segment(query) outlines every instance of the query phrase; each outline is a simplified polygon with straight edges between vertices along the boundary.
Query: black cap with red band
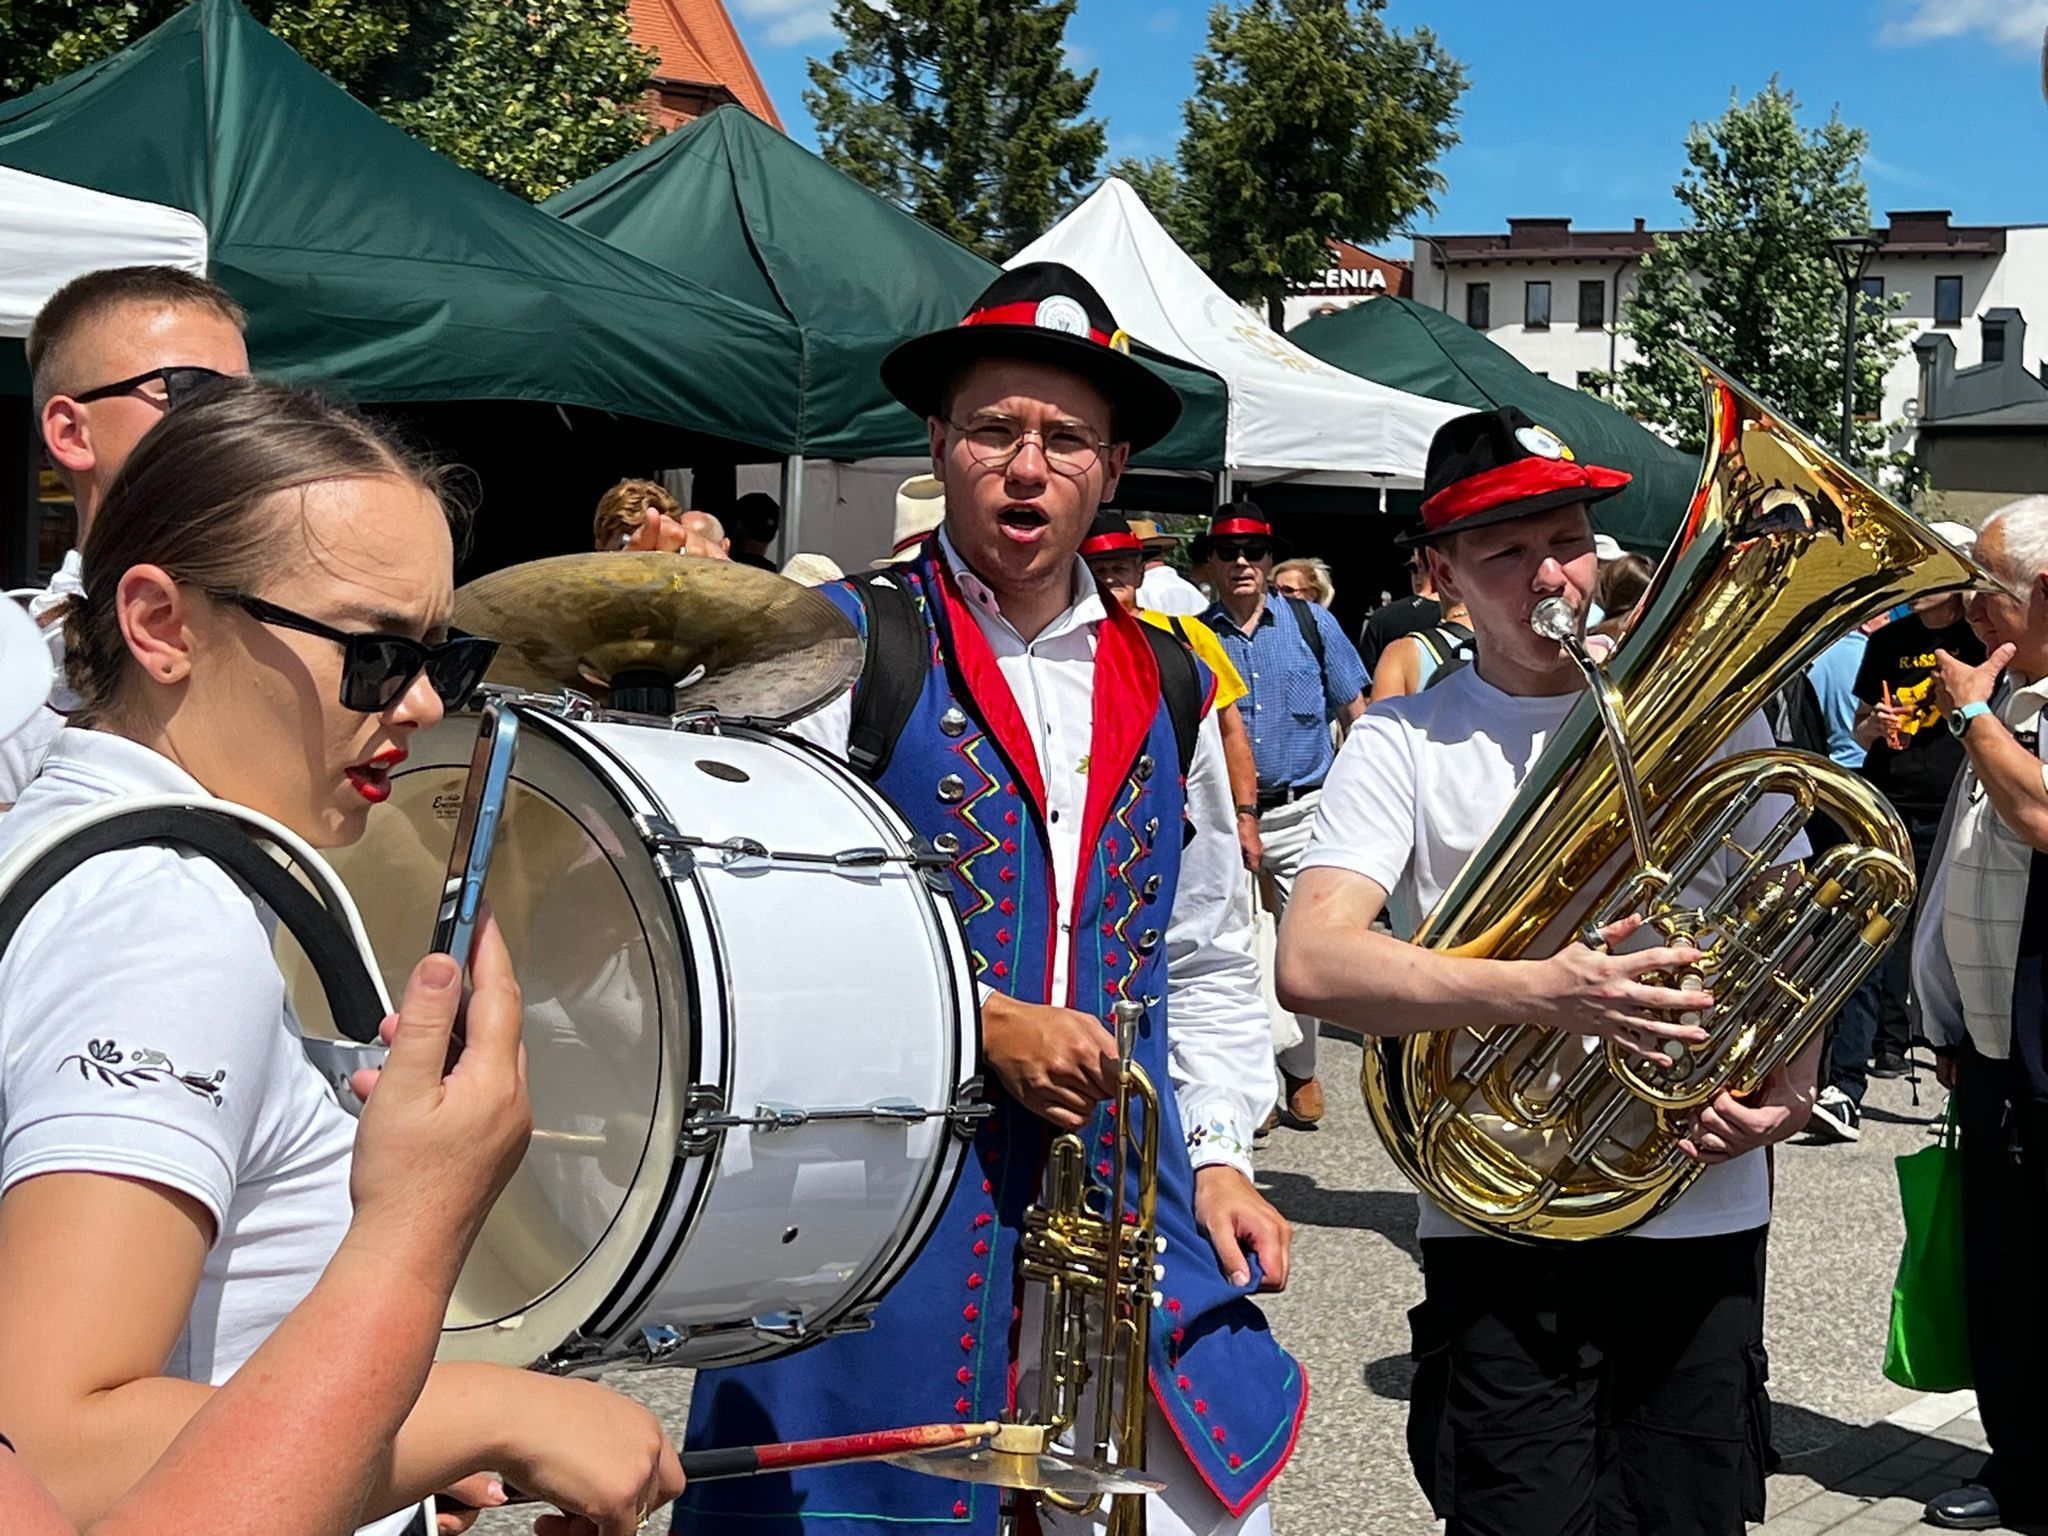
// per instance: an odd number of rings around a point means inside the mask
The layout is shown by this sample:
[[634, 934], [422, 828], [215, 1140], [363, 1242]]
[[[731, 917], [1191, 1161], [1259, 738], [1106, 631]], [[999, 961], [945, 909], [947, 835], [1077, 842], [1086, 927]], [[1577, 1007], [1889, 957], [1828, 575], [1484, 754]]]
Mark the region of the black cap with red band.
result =
[[888, 354], [880, 368], [883, 384], [901, 402], [922, 417], [943, 417], [948, 388], [965, 367], [984, 358], [1016, 358], [1051, 365], [1084, 377], [1102, 392], [1114, 411], [1113, 437], [1140, 451], [1168, 434], [1181, 414], [1182, 400], [1167, 381], [1130, 356], [1130, 342], [1095, 289], [1077, 272], [1063, 264], [1037, 261], [1000, 273], [957, 326], [904, 341]]
[[1254, 502], [1247, 500], [1235, 500], [1218, 507], [1212, 517], [1206, 536], [1210, 548], [1217, 540], [1259, 540], [1276, 550], [1283, 544], [1262, 509]]
[[1420, 544], [1448, 534], [1528, 516], [1574, 503], [1590, 504], [1619, 493], [1633, 477], [1627, 472], [1582, 462], [1555, 432], [1538, 424], [1514, 406], [1457, 417], [1439, 428], [1431, 443], [1425, 475], [1422, 528], [1400, 536], [1402, 544]]

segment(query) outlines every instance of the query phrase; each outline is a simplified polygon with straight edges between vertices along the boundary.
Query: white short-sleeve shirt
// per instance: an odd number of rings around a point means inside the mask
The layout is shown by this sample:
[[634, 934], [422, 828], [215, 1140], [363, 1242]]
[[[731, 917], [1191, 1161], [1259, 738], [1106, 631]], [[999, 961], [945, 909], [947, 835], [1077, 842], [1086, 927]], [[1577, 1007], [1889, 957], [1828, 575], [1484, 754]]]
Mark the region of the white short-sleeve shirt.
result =
[[[164, 1368], [170, 1376], [218, 1385], [236, 1370], [310, 1290], [350, 1224], [349, 1174], [355, 1124], [302, 1053], [271, 944], [276, 919], [228, 874], [204, 857], [148, 846], [97, 856], [67, 875], [29, 912], [0, 960], [0, 1193], [35, 1175], [73, 1171], [121, 1175], [180, 1191], [208, 1209], [216, 1229], [187, 1322]], [[14, 810], [0, 817], [0, 855], [50, 820], [92, 803], [131, 795], [202, 790], [184, 770], [146, 747], [108, 733], [66, 728]], [[366, 1529], [403, 1530], [410, 1510]]]
[[[1356, 722], [1325, 783], [1304, 868], [1333, 867], [1364, 875], [1389, 892], [1389, 917], [1397, 934], [1411, 934], [1490, 833], [1581, 693], [1532, 697], [1504, 694], [1468, 665], [1423, 692], [1375, 704]], [[1749, 1230], [1770, 1220], [1767, 1159], [1753, 1153], [1707, 1167], [1678, 1201], [1632, 1234], [1649, 1237], [1690, 1237]], [[1717, 752], [1714, 759], [1775, 745], [1761, 714], [1751, 717]], [[1474, 1234], [1433, 1202], [1422, 1200], [1417, 1232], [1423, 1238]], [[1737, 840], [1759, 839], [1784, 810], [1781, 798], [1765, 799], [1735, 832]], [[1724, 855], [1685, 893], [1688, 903], [1704, 903], [1728, 876]], [[1804, 856], [1803, 835], [1787, 851], [1787, 858]]]

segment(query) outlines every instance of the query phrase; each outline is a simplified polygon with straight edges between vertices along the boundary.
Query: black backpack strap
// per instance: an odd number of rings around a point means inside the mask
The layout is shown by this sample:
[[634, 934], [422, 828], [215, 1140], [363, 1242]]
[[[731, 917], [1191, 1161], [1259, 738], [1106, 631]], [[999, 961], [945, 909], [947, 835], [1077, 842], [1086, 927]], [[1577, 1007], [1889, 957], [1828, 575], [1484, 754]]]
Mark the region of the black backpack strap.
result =
[[1414, 632], [1412, 636], [1434, 665], [1441, 666], [1454, 659], [1463, 657], [1473, 640], [1474, 632], [1467, 626], [1456, 623], [1447, 623], [1424, 630]]
[[362, 954], [341, 919], [275, 860], [233, 819], [220, 813], [180, 806], [148, 808], [112, 816], [74, 834], [22, 872], [0, 899], [0, 954], [4, 951], [32, 907], [61, 880], [86, 861], [105, 853], [156, 842], [200, 853], [236, 876], [273, 910], [300, 945], [323, 985], [337, 1029], [359, 1043], [375, 1043], [385, 1010]]
[[1200, 677], [1192, 650], [1181, 636], [1140, 621], [1140, 627], [1151, 646], [1159, 672], [1162, 692], [1174, 733], [1181, 778], [1186, 779], [1194, 756], [1204, 700]]
[[1275, 593], [1276, 597], [1288, 607], [1316, 661], [1326, 703], [1328, 694], [1325, 641], [1308, 601]]
[[926, 624], [900, 573], [893, 570], [852, 583], [865, 620], [866, 642], [862, 667], [854, 689], [847, 758], [855, 771], [870, 782], [877, 782], [889, 765], [896, 742], [910, 720], [924, 686], [928, 640]]

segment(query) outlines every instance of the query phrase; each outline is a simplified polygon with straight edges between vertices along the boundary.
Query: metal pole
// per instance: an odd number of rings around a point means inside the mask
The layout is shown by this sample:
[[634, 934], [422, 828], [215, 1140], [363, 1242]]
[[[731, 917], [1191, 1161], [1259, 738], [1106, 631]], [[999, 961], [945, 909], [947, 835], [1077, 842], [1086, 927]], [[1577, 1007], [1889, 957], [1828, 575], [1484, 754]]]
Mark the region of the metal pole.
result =
[[802, 528], [805, 461], [801, 453], [785, 457], [782, 472], [782, 512], [777, 551], [778, 563], [786, 563], [789, 558], [802, 550], [801, 536]]
[[1852, 461], [1853, 453], [1856, 309], [1860, 293], [1859, 279], [1851, 278], [1846, 285], [1843, 354], [1843, 384], [1840, 441], [1841, 457], [1845, 463]]

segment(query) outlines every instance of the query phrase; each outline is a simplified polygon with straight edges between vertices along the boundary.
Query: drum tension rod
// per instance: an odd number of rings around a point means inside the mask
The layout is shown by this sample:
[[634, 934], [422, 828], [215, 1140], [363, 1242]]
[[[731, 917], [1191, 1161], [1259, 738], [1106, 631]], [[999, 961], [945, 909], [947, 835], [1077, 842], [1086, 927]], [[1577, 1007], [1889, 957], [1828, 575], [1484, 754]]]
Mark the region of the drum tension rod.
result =
[[662, 817], [644, 814], [633, 817], [636, 830], [656, 856], [674, 856], [685, 865], [672, 873], [688, 873], [688, 863], [701, 853], [724, 854], [730, 860], [749, 859], [841, 869], [865, 869], [900, 863], [917, 870], [950, 869], [950, 860], [930, 847], [901, 852], [878, 846], [855, 847], [825, 854], [773, 849], [745, 835], [713, 840], [681, 832]]
[[913, 1125], [940, 1118], [956, 1130], [968, 1134], [994, 1111], [990, 1104], [971, 1099], [965, 1092], [950, 1107], [930, 1108], [902, 1099], [878, 1100], [866, 1105], [807, 1108], [778, 1103], [759, 1103], [752, 1114], [739, 1114], [724, 1110], [719, 1090], [702, 1085], [691, 1088], [682, 1133], [682, 1149], [693, 1154], [704, 1152], [720, 1133], [742, 1127], [765, 1134], [801, 1128], [812, 1123], [871, 1121], [875, 1123]]

